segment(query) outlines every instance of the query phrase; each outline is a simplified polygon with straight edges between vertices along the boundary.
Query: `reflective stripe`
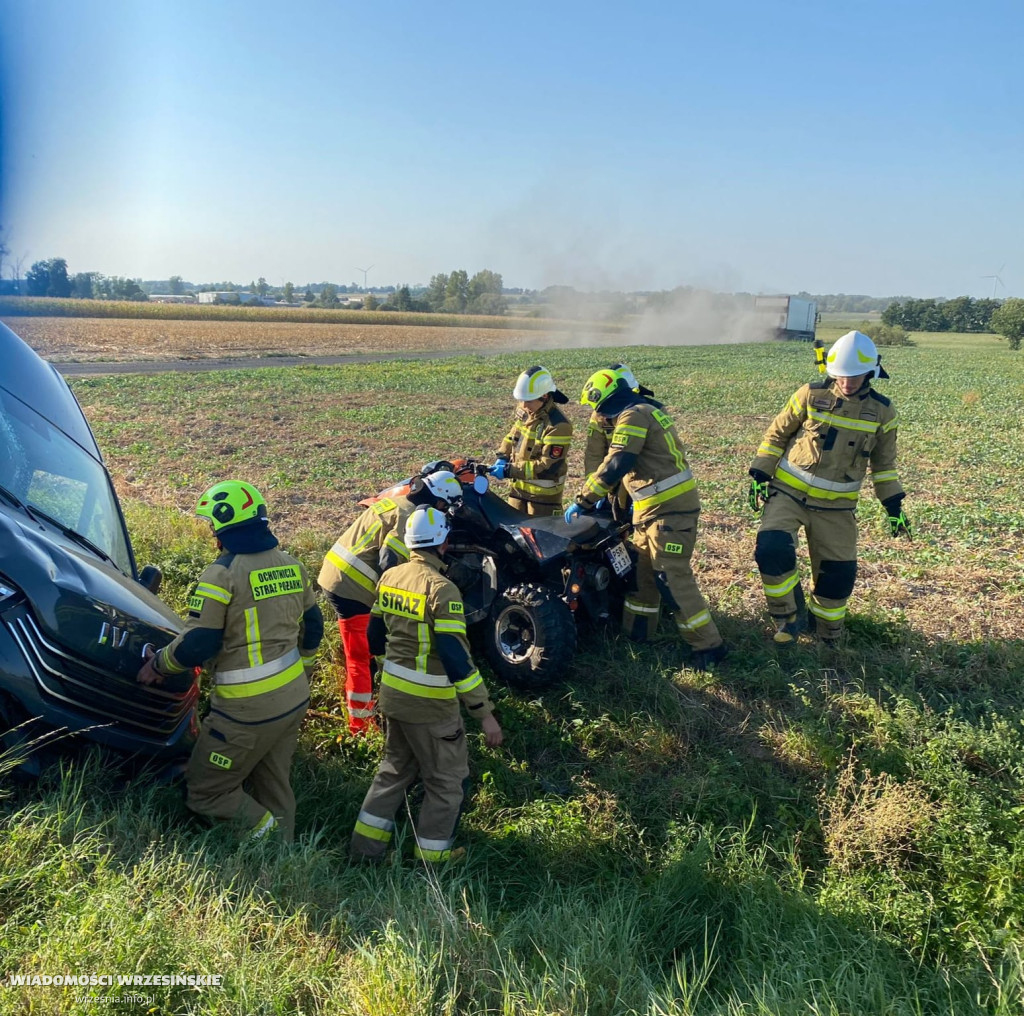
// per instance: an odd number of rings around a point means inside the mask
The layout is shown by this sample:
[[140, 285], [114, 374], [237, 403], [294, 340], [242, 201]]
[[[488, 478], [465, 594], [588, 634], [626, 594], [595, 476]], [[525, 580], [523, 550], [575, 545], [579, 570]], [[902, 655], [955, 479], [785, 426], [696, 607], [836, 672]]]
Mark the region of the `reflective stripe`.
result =
[[624, 608], [632, 613], [639, 614], [659, 614], [660, 610], [660, 605], [656, 606], [651, 606], [638, 603], [627, 598], [624, 603]]
[[648, 431], [646, 428], [623, 424], [615, 427], [611, 437], [611, 444], [620, 445], [628, 444], [628, 438], [646, 438]]
[[369, 702], [373, 701], [373, 692], [346, 692], [347, 698], [350, 701]]
[[551, 489], [563, 485], [565, 481], [559, 480], [536, 479], [530, 478], [530, 484], [525, 484], [521, 481], [513, 481], [513, 485], [532, 486], [541, 489]]
[[895, 417], [890, 421], [884, 425], [883, 425], [881, 429], [883, 433], [887, 433], [896, 428], [898, 424], [898, 417], [893, 416]]
[[450, 850], [454, 840], [450, 838], [442, 840], [421, 838], [417, 835], [416, 840], [417, 845], [422, 851], [438, 852]]
[[641, 489], [633, 494], [635, 511], [642, 511], [647, 508], [672, 499], [695, 488], [696, 484], [691, 471], [687, 469], [666, 479]]
[[812, 408], [807, 412], [810, 419], [828, 423], [831, 426], [841, 429], [854, 430], [869, 433], [876, 433], [880, 424], [876, 421], [868, 421], [845, 417], [826, 412], [822, 412]]
[[464, 694], [474, 689], [483, 683], [482, 675], [475, 669], [472, 673], [462, 680], [455, 682], [455, 687], [458, 693]]
[[247, 651], [250, 667], [255, 667], [263, 664], [258, 615], [257, 607], [245, 609], [245, 615], [247, 646]]
[[355, 824], [355, 832], [365, 838], [387, 843], [392, 837], [391, 831], [375, 828], [363, 822], [360, 817]]
[[374, 709], [349, 708], [348, 711], [351, 718], [362, 718], [367, 719], [373, 717], [375, 712]]
[[169, 674], [178, 674], [183, 673], [188, 668], [179, 664], [171, 658], [171, 654], [168, 647], [164, 647], [160, 652], [155, 662], [155, 666], [158, 672], [166, 672]]
[[688, 469], [683, 471], [632, 492], [634, 501], [641, 500], [666, 490], [677, 483], [682, 483], [688, 480], [692, 479], [692, 471]]
[[795, 393], [789, 400], [789, 408], [796, 414], [802, 416], [804, 413], [804, 404], [798, 400]]
[[605, 497], [609, 494], [610, 489], [598, 480], [596, 473], [592, 473], [587, 478], [583, 487], [583, 492], [590, 491], [597, 495], [597, 499]]
[[385, 671], [382, 676], [381, 684], [413, 696], [434, 699], [455, 699], [457, 695], [455, 687], [449, 683], [446, 687], [428, 687], [418, 682], [408, 681], [390, 674]]
[[872, 473], [872, 479], [874, 483], [880, 483], [894, 481], [898, 481], [898, 473], [894, 470], [884, 471]]
[[766, 595], [772, 597], [782, 597], [795, 588], [799, 583], [799, 573], [795, 572], [778, 584], [772, 585], [764, 583], [764, 590]]
[[361, 809], [356, 820], [369, 826], [386, 831], [394, 830], [396, 823], [392, 820], [380, 817]]
[[568, 446], [571, 442], [571, 436], [566, 436], [551, 435], [543, 437], [542, 445], [555, 445]]
[[409, 550], [400, 538], [393, 534], [389, 534], [384, 541], [386, 546], [395, 552], [399, 556], [408, 561], [410, 555]]
[[847, 612], [847, 605], [835, 608], [825, 608], [812, 597], [808, 604], [808, 609], [810, 613], [825, 620], [837, 621], [842, 620]]
[[436, 687], [451, 687], [451, 682], [446, 674], [433, 674], [415, 670], [385, 659], [383, 667], [383, 673], [420, 684]]
[[465, 620], [440, 620], [435, 622], [434, 629], [437, 632], [442, 633], [467, 634], [467, 628]]
[[196, 588], [195, 594], [209, 598], [226, 605], [230, 603], [233, 595], [227, 590], [217, 586], [207, 583], [199, 583]]
[[708, 624], [711, 620], [711, 616], [709, 611], [705, 609], [685, 620], [677, 619], [677, 626], [682, 631], [693, 631]]
[[262, 838], [268, 832], [275, 827], [277, 823], [276, 819], [270, 811], [267, 811], [251, 830], [250, 834], [251, 838], [256, 839]]
[[779, 457], [784, 454], [784, 449], [767, 443], [767, 442], [761, 444], [758, 450], [758, 456], [770, 456]]
[[378, 573], [347, 548], [336, 542], [326, 556], [342, 573], [349, 576], [358, 584], [371, 591], [375, 590], [379, 577]]
[[775, 479], [813, 496], [828, 499], [847, 498], [856, 500], [862, 484], [861, 480], [841, 483], [818, 478], [811, 473], [796, 466], [784, 458], [778, 464]]
[[301, 656], [297, 647], [280, 658], [252, 667], [216, 672], [215, 679], [217, 684], [237, 684], [260, 680], [266, 677], [271, 676], [290, 667], [296, 663], [301, 663]]
[[[352, 549], [357, 553], [362, 551], [372, 544], [376, 542], [376, 537], [383, 527], [383, 524], [379, 518], [369, 526], [367, 530], [353, 545]], [[337, 543], [341, 543], [340, 539]]]

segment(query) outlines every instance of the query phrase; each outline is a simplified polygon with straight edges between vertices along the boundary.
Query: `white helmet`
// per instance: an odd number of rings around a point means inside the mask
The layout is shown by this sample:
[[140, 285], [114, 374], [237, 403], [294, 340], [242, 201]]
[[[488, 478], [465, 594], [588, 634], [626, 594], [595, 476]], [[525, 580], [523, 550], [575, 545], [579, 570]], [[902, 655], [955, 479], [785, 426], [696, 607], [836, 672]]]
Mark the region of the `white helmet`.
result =
[[452, 504], [463, 497], [463, 490], [461, 484], [452, 472], [447, 470], [437, 470], [423, 477], [424, 484], [431, 494], [436, 498], [445, 500], [448, 504]]
[[854, 377], [868, 373], [873, 377], [886, 376], [880, 366], [880, 356], [874, 343], [870, 337], [859, 331], [850, 331], [839, 338], [828, 351], [826, 358], [826, 371], [831, 378]]
[[427, 548], [442, 545], [447, 538], [450, 528], [448, 518], [445, 513], [431, 506], [421, 505], [416, 508], [408, 518], [405, 525], [404, 542], [408, 549]]
[[546, 394], [553, 393], [557, 390], [555, 383], [549, 370], [542, 366], [532, 366], [519, 375], [513, 390], [513, 398], [518, 401], [528, 401], [540, 398]]
[[631, 390], [638, 392], [640, 386], [638, 381], [628, 365], [621, 363], [611, 364], [610, 369], [616, 373], [618, 377], [622, 378]]

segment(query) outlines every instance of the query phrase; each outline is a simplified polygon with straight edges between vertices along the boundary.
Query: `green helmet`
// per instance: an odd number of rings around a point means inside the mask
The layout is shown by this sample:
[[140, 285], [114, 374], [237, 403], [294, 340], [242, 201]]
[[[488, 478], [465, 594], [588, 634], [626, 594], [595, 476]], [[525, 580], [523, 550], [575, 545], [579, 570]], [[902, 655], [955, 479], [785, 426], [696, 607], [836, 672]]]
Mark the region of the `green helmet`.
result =
[[589, 405], [593, 410], [598, 410], [601, 405], [619, 386], [620, 375], [617, 370], [609, 369], [603, 369], [592, 374], [585, 384], [580, 399], [580, 405]]
[[217, 533], [229, 527], [260, 518], [267, 518], [266, 503], [262, 496], [253, 486], [239, 481], [224, 481], [209, 488], [200, 496], [196, 509], [196, 514], [210, 520], [214, 532]]

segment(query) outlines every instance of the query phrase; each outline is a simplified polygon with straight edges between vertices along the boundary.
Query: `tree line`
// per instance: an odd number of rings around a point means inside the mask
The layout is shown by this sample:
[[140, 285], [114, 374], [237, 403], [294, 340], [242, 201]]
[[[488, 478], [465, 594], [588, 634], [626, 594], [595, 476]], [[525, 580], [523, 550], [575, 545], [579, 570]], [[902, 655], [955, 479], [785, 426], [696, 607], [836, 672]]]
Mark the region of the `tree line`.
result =
[[950, 300], [924, 299], [907, 299], [889, 304], [881, 314], [883, 324], [898, 325], [909, 331], [954, 332], [993, 332], [992, 318], [1002, 302], [994, 299], [974, 299], [964, 295]]

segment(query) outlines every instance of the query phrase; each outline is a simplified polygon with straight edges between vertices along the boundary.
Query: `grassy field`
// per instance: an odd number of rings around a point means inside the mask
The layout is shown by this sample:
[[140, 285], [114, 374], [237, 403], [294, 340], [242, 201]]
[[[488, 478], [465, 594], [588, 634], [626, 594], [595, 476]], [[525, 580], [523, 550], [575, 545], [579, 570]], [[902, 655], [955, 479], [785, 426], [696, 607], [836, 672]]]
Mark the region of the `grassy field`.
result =
[[[919, 346], [884, 351], [892, 379], [878, 384], [901, 411], [900, 454], [915, 542], [890, 541], [871, 497], [861, 506], [861, 567], [845, 644], [837, 651], [772, 649], [751, 557], [757, 521], [745, 505], [746, 469], [765, 424], [812, 371], [806, 345], [546, 350], [543, 360], [573, 396], [594, 367], [622, 357], [674, 412], [705, 501], [695, 569], [733, 652], [713, 675], [690, 670], [674, 639], [638, 648], [608, 633], [590, 638], [562, 686], [540, 695], [520, 695], [491, 682], [508, 740], [494, 752], [472, 737], [476, 785], [461, 833], [469, 862], [434, 876], [397, 857], [380, 871], [348, 866], [347, 839], [380, 745], [346, 738], [337, 745], [336, 633], [321, 664], [296, 769], [300, 843], [290, 851], [244, 849], [190, 821], [176, 791], [114, 779], [98, 759], [76, 761], [35, 791], [9, 794], [0, 821], [0, 950], [6, 971], [222, 972], [223, 989], [154, 988], [155, 1000], [124, 1012], [270, 1013], [727, 1016], [1013, 1014], [1024, 1012], [1024, 671], [1020, 405], [1024, 399], [1024, 360], [991, 336], [917, 337]], [[235, 475], [261, 486], [278, 533], [311, 568], [356, 511], [354, 501], [435, 456], [489, 453], [505, 429], [512, 381], [530, 355], [78, 381], [72, 386], [94, 426], [127, 509], [140, 560], [164, 568], [167, 599], [177, 607], [213, 548], [189, 513], [205, 484]], [[68, 988], [0, 989], [0, 1012], [91, 1012]], [[569, 460], [573, 482], [580, 480], [581, 439]], [[582, 406], [567, 407], [582, 435]]]

